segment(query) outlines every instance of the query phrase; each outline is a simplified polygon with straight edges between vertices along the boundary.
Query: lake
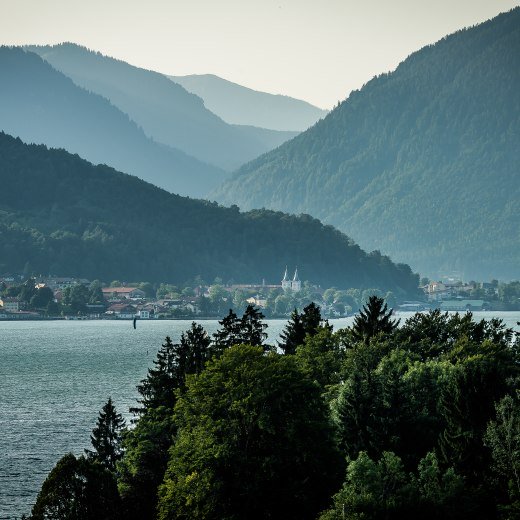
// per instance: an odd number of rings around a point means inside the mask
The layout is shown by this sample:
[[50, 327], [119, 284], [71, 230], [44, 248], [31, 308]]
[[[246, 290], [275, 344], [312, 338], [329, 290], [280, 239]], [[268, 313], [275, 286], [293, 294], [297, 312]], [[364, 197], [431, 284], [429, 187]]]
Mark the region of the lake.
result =
[[[134, 405], [137, 397], [136, 384], [145, 377], [164, 338], [169, 335], [175, 343], [182, 332], [190, 327], [191, 321], [143, 321], [138, 322], [134, 331], [131, 321], [58, 321], [0, 322], [0, 520], [10, 520], [29, 513], [43, 481], [56, 462], [66, 453], [82, 454], [85, 448], [90, 448], [90, 434], [101, 408], [110, 395], [119, 411], [129, 420], [128, 408]], [[508, 326], [517, 328], [515, 323], [520, 320], [520, 312], [475, 313], [475, 319], [501, 317]], [[286, 323], [282, 320], [267, 320], [269, 337], [268, 342], [274, 344]], [[331, 320], [335, 330], [351, 324], [353, 318]], [[201, 321], [210, 334], [218, 328], [217, 321]], [[404, 320], [413, 313], [399, 313], [399, 317]]]

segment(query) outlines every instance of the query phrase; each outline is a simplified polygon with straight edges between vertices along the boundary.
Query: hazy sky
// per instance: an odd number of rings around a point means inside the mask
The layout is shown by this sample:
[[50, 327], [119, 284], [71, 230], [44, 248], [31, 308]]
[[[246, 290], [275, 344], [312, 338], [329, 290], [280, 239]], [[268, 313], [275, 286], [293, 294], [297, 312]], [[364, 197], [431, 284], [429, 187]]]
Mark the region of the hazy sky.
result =
[[520, 4], [517, 0], [183, 0], [0, 0], [0, 40], [2, 44], [15, 45], [29, 43], [42, 44], [72, 41], [143, 67], [174, 75], [212, 73], [255, 89], [290, 95], [328, 109], [377, 74], [391, 70], [411, 52], [460, 28], [477, 23]]

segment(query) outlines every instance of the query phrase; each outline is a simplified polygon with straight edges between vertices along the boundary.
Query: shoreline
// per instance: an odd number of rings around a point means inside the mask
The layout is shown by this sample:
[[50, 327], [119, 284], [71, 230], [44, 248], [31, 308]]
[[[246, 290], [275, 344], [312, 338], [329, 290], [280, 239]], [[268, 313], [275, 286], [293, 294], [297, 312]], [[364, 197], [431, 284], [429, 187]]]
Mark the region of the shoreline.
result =
[[[0, 322], [54, 321], [97, 321], [132, 322], [134, 318], [97, 317], [83, 316], [79, 317], [69, 316], [44, 316], [12, 315], [0, 314]], [[218, 321], [223, 318], [220, 316], [186, 316], [182, 317], [170, 317], [144, 318], [136, 317], [137, 321], [148, 322], [173, 321]], [[499, 310], [488, 309], [484, 310], [447, 310], [442, 312], [447, 312], [452, 314], [458, 313], [463, 315], [470, 311], [473, 315], [488, 314], [496, 312], [501, 313], [519, 313], [520, 309], [513, 309]], [[409, 310], [397, 310], [392, 311], [395, 316], [428, 312], [428, 310], [413, 311]], [[324, 318], [327, 320], [332, 320], [345, 319], [354, 317], [357, 313], [347, 315]], [[263, 319], [270, 320], [289, 320], [291, 316], [271, 316]]]

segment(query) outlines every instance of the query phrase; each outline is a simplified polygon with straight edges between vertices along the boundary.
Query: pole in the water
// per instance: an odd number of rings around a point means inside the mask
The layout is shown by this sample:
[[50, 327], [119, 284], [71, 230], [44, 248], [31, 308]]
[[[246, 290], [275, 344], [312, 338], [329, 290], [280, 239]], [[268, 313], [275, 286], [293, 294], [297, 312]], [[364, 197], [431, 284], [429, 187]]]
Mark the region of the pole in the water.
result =
[[133, 328], [136, 329], [136, 322], [137, 318], [135, 317], [134, 316], [133, 323]]

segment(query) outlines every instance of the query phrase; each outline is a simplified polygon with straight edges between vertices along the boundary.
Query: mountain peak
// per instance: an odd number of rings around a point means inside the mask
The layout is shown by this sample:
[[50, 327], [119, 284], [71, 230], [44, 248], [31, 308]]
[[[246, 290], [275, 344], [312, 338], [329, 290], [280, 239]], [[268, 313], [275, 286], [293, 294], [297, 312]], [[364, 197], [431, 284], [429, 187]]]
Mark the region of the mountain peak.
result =
[[220, 202], [235, 203], [244, 208], [260, 207], [310, 213], [348, 232], [363, 248], [380, 250], [432, 277], [456, 269], [470, 278], [517, 277], [520, 260], [520, 227], [515, 203], [520, 197], [518, 136], [520, 127], [520, 7], [484, 23], [459, 31], [414, 53], [400, 64], [394, 72], [377, 76], [341, 103], [323, 120], [291, 141], [244, 166], [213, 195]]

